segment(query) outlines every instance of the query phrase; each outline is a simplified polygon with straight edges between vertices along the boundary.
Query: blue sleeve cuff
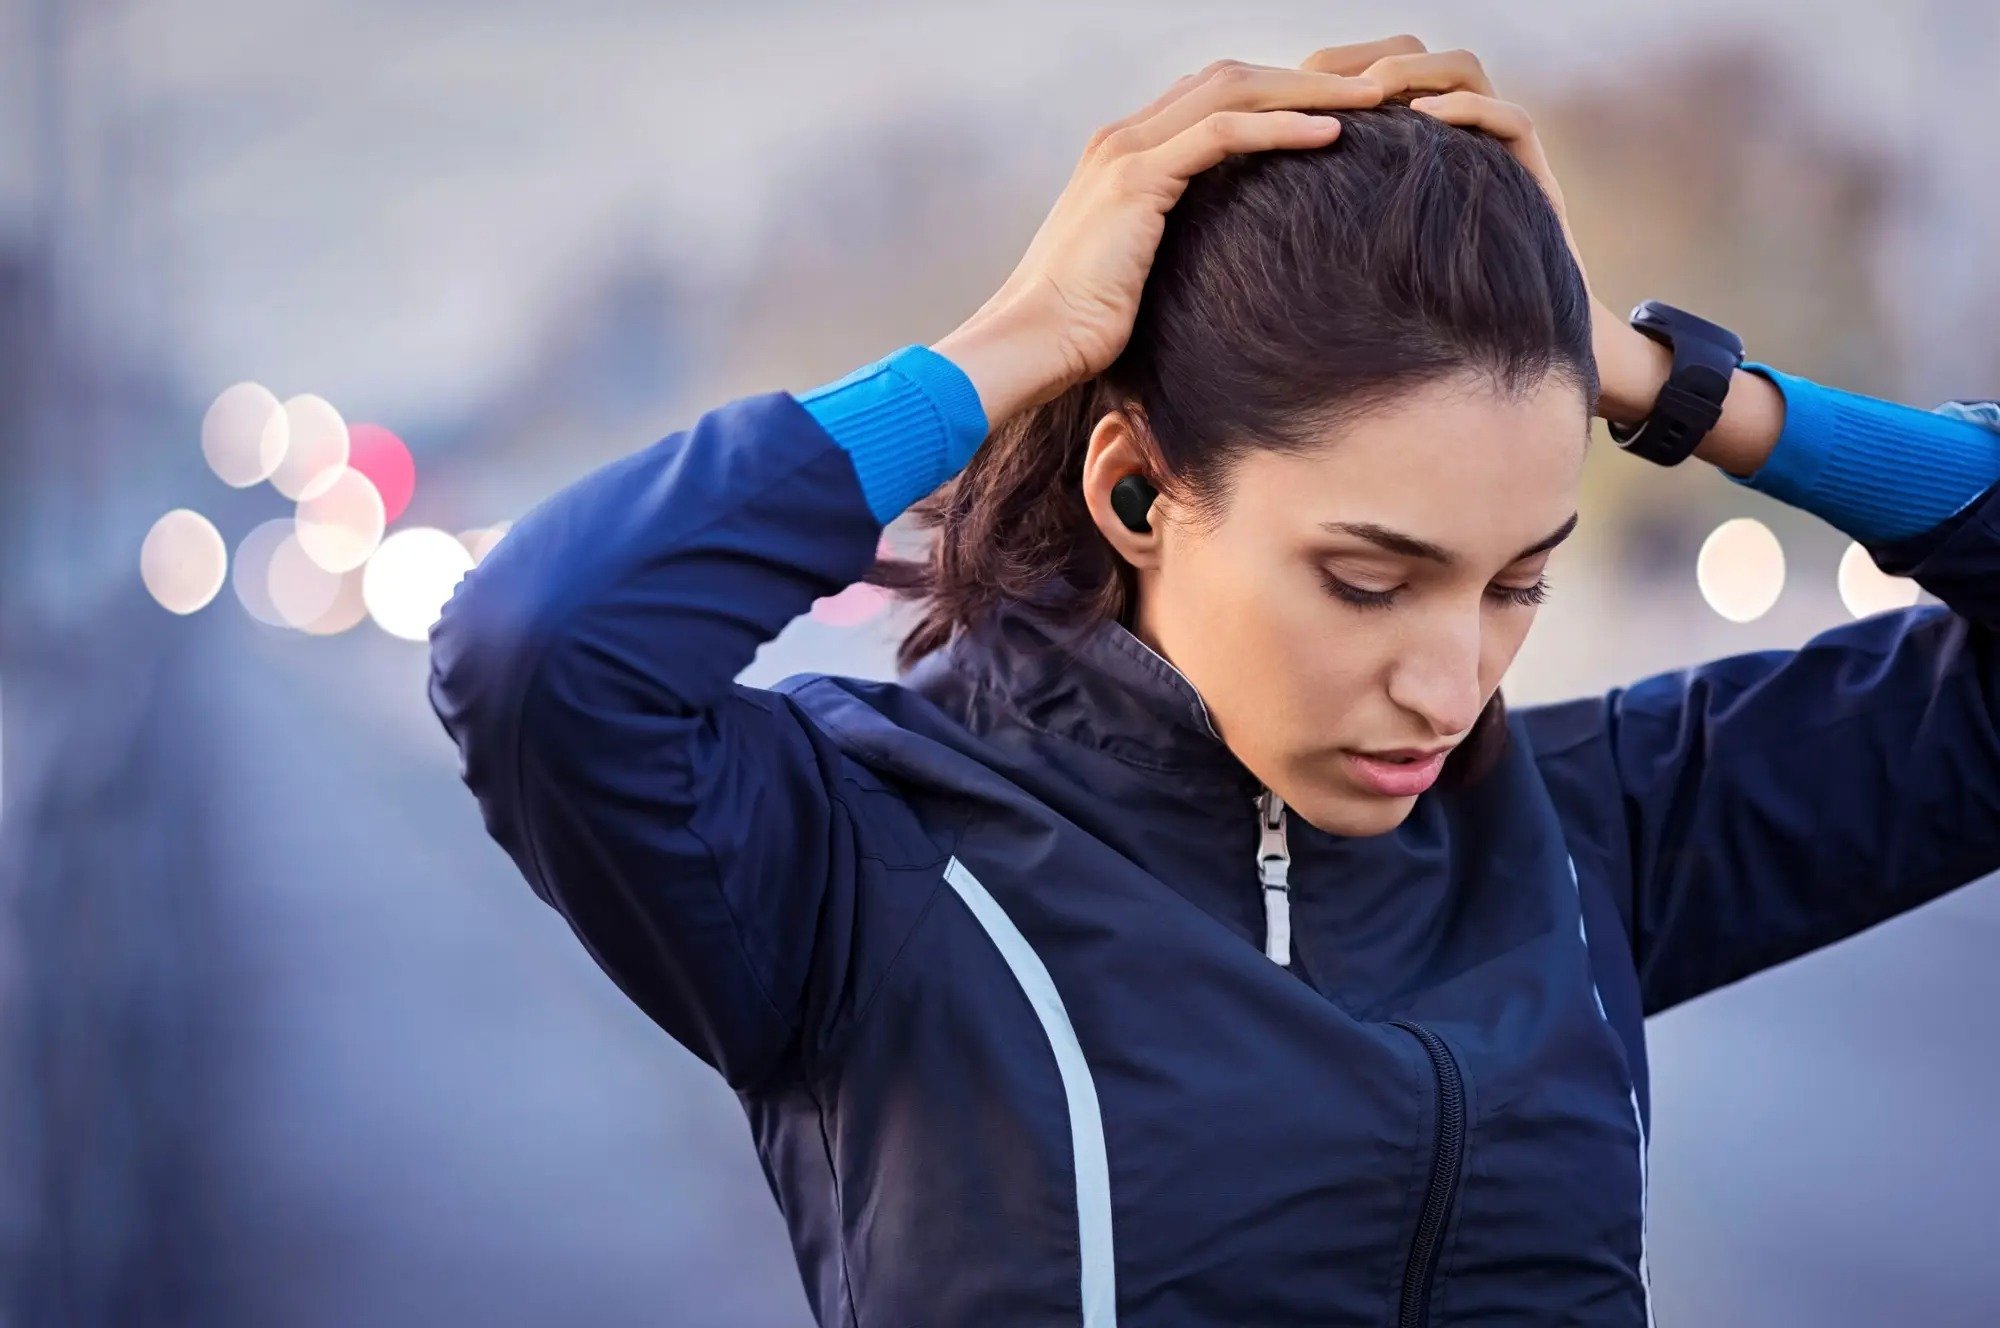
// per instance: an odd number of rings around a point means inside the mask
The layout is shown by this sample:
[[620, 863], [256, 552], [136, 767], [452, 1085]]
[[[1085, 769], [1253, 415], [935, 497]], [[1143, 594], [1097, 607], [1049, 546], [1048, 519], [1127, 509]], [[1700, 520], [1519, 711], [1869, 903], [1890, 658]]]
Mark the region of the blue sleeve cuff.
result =
[[851, 458], [872, 514], [885, 525], [963, 468], [990, 431], [987, 416], [972, 381], [955, 363], [924, 345], [911, 344], [827, 384], [796, 395], [796, 399]]
[[1882, 543], [1927, 531], [1968, 504], [2000, 479], [2000, 432], [1963, 413], [1925, 410], [1838, 390], [1752, 362], [1742, 366], [1771, 380], [1784, 396], [1787, 414], [1780, 437], [1762, 467], [1746, 477], [1723, 472], [1730, 480], [1817, 515], [1862, 543]]

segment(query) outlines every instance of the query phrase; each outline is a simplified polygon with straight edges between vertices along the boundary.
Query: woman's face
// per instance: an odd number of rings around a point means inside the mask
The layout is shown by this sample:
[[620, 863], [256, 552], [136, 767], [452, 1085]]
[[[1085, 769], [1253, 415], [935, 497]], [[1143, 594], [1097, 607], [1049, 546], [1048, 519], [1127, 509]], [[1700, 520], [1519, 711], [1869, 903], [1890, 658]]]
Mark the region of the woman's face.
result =
[[[1217, 729], [1239, 759], [1313, 825], [1330, 832], [1359, 837], [1391, 831], [1407, 816], [1418, 794], [1379, 789], [1348, 754], [1456, 746], [1500, 684], [1536, 615], [1537, 588], [1552, 548], [1574, 525], [1590, 417], [1579, 388], [1552, 374], [1525, 395], [1509, 395], [1484, 379], [1456, 379], [1417, 389], [1344, 429], [1324, 447], [1299, 456], [1252, 450], [1227, 477], [1222, 516], [1206, 526], [1183, 519], [1165, 495], [1153, 506], [1153, 535], [1134, 535], [1112, 518], [1106, 532], [1139, 570], [1133, 631], [1180, 669], [1201, 693]], [[1137, 467], [1117, 459], [1118, 438], [1094, 439], [1086, 492], [1104, 527], [1110, 483]]]

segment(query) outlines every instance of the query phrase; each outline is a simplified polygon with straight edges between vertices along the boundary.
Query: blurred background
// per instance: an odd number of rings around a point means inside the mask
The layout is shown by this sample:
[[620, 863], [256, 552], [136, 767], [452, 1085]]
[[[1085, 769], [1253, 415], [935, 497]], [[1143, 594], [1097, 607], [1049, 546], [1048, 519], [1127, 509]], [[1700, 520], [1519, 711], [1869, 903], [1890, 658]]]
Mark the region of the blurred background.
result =
[[[453, 582], [540, 496], [741, 393], [811, 386], [954, 325], [1006, 276], [1094, 130], [1215, 57], [1293, 64], [1317, 46], [1414, 30], [1434, 48], [1469, 45], [1542, 126], [1597, 288], [1615, 309], [1659, 295], [1740, 328], [1756, 359], [1912, 405], [2000, 393], [2000, 127], [1987, 92], [2000, 55], [2000, 9], [1978, 0], [1262, 4], [682, 4], [387, 3], [383, 0], [0, 0], [0, 1325], [805, 1325], [809, 1320], [782, 1226], [731, 1093], [619, 995], [489, 840], [424, 697], [424, 631]], [[1993, 1324], [2000, 1316], [1992, 1231], [2000, 894], [1986, 882], [1852, 941], [1655, 1019], [1652, 1265], [1662, 1323], [1715, 1325]], [[1516, 705], [1578, 694], [1707, 657], [1777, 646], [1911, 598], [1827, 528], [1692, 463], [1667, 473], [1597, 442], [1583, 526], [1552, 567], [1553, 598], [1505, 686]], [[886, 675], [897, 618], [869, 590], [825, 600], [760, 656], [750, 682], [808, 669]]]

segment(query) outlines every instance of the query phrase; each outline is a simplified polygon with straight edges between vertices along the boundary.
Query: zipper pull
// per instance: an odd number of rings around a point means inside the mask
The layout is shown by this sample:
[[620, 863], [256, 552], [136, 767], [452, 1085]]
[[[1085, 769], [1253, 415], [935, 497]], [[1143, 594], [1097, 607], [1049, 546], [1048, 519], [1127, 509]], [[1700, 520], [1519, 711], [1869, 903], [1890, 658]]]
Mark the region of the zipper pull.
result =
[[1291, 959], [1290, 891], [1289, 880], [1290, 854], [1286, 836], [1286, 808], [1281, 798], [1267, 787], [1259, 797], [1261, 834], [1258, 855], [1259, 873], [1263, 888], [1266, 926], [1265, 954], [1275, 963], [1289, 967]]

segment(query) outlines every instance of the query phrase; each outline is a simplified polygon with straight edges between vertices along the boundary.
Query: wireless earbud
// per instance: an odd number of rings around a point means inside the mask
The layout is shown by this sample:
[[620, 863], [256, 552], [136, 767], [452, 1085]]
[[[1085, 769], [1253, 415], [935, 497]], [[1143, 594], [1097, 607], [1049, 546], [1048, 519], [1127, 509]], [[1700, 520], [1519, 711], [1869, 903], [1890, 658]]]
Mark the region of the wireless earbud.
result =
[[1110, 498], [1114, 511], [1124, 525], [1135, 533], [1152, 533], [1148, 514], [1151, 506], [1158, 496], [1157, 489], [1142, 475], [1134, 473], [1121, 478], [1112, 488]]

